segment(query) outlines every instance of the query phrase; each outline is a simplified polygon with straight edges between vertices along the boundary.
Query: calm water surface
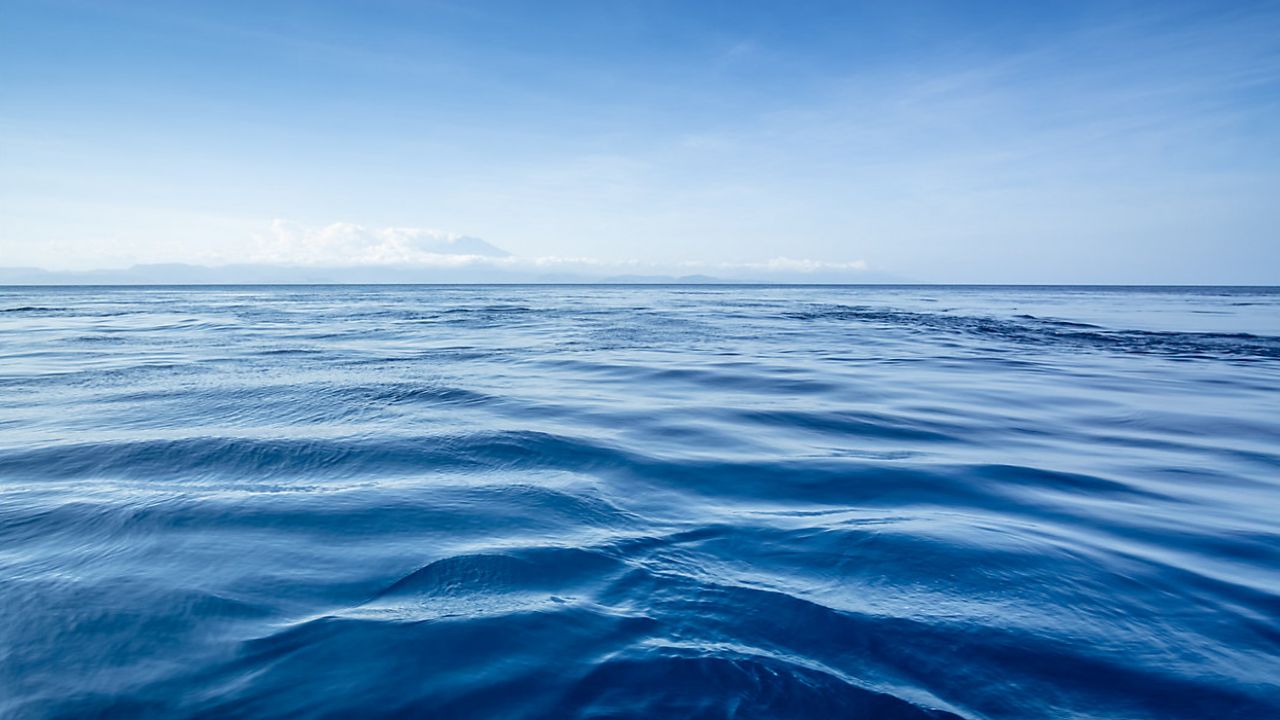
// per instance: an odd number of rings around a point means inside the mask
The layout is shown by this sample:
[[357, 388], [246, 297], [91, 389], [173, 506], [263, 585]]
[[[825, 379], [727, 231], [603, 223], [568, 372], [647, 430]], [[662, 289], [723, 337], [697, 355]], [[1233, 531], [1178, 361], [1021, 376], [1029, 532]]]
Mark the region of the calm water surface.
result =
[[0, 717], [983, 718], [1280, 718], [1280, 291], [1269, 289], [558, 287], [0, 288]]

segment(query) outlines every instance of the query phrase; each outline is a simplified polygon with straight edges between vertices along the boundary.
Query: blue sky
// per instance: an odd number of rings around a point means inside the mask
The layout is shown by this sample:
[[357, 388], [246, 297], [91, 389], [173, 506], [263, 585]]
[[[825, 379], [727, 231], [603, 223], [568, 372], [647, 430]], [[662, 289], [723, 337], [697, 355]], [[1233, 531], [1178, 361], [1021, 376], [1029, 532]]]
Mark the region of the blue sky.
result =
[[755, 275], [775, 269], [887, 274], [928, 282], [1091, 282], [1280, 283], [1280, 3], [970, 2], [897, 3], [607, 2], [77, 2], [4, 0], [0, 38], [0, 264], [87, 269], [149, 262], [346, 264], [455, 262], [439, 252], [457, 237], [479, 238], [512, 254], [502, 262]]

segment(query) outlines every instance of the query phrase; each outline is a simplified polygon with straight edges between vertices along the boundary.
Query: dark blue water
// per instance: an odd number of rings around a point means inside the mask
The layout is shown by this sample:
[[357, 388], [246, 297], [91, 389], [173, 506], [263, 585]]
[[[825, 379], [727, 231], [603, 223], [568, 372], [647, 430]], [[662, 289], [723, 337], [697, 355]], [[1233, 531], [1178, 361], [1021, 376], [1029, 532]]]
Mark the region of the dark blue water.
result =
[[1280, 718], [1280, 290], [1250, 289], [567, 287], [0, 288], [0, 717], [973, 718]]

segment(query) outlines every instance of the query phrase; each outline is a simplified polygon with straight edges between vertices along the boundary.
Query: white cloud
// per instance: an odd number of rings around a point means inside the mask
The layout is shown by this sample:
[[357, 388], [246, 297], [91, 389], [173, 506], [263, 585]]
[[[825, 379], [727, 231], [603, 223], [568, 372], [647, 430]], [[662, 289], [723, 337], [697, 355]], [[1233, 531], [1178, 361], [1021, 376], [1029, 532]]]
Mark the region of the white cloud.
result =
[[515, 256], [481, 239], [433, 229], [396, 227], [372, 228], [344, 221], [313, 229], [279, 219], [273, 221], [269, 233], [255, 235], [255, 245], [245, 257], [234, 258], [235, 262], [309, 266], [407, 266], [427, 268], [485, 267], [502, 270], [561, 272], [580, 272], [595, 275], [624, 274], [671, 275], [708, 274], [730, 278], [747, 277], [769, 279], [775, 276], [797, 276], [838, 273], [854, 275], [869, 270], [866, 261], [829, 261], [780, 257], [759, 261], [687, 261], [672, 263], [634, 260], [607, 260], [590, 257], [536, 256], [528, 257]]
[[864, 260], [834, 261], [780, 257], [763, 260], [705, 260], [665, 261], [630, 259], [608, 259], [586, 256], [515, 256], [479, 238], [433, 229], [405, 227], [369, 227], [343, 221], [320, 227], [310, 227], [279, 219], [272, 221], [268, 231], [252, 234], [252, 242], [226, 255], [226, 250], [207, 255], [200, 260], [212, 265], [247, 264], [317, 268], [392, 268], [447, 272], [456, 268], [460, 277], [541, 277], [545, 276], [576, 277], [586, 280], [623, 276], [672, 276], [704, 275], [727, 280], [752, 280], [790, 282], [857, 280], [867, 275], [868, 265]]
[[242, 261], [276, 264], [320, 266], [386, 265], [457, 266], [509, 257], [508, 253], [480, 239], [432, 229], [391, 227], [376, 229], [350, 223], [336, 223], [320, 228], [307, 228], [282, 220], [273, 220], [269, 234], [256, 236], [256, 245]]

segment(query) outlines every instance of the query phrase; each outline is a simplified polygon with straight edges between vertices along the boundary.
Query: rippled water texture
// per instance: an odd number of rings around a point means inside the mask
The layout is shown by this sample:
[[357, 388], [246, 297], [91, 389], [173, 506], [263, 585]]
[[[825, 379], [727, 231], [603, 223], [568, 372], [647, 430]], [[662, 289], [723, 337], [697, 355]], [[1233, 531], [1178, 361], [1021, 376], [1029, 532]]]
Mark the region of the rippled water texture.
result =
[[1280, 290], [1248, 289], [573, 287], [0, 288], [0, 717], [466, 717], [1269, 718], [1280, 713]]

